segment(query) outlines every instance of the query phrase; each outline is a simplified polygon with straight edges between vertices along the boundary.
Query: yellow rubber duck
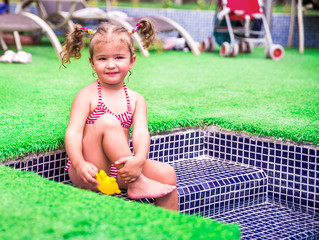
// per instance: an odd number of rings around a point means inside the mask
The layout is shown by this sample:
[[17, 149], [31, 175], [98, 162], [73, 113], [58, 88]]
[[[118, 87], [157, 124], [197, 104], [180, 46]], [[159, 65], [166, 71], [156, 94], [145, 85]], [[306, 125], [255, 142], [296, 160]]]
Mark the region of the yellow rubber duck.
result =
[[117, 194], [121, 193], [121, 192], [115, 178], [114, 177], [110, 177], [106, 174], [104, 170], [100, 170], [100, 173], [96, 173], [96, 179], [99, 183], [99, 185], [97, 187], [102, 193], [107, 194], [112, 194], [116, 193]]

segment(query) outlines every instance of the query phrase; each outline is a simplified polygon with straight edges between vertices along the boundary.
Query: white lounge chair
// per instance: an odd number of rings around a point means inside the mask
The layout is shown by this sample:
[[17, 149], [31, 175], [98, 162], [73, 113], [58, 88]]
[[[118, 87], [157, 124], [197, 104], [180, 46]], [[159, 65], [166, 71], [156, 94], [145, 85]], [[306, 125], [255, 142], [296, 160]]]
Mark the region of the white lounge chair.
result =
[[59, 59], [61, 59], [60, 53], [62, 49], [61, 45], [57, 37], [53, 31], [45, 21], [36, 15], [28, 12], [19, 12], [21, 8], [17, 8], [16, 13], [6, 13], [0, 15], [0, 44], [3, 50], [7, 50], [8, 48], [2, 36], [1, 32], [12, 32], [14, 36], [17, 51], [22, 51], [22, 46], [19, 35], [19, 32], [29, 32], [40, 31], [48, 36], [49, 39], [57, 54]]

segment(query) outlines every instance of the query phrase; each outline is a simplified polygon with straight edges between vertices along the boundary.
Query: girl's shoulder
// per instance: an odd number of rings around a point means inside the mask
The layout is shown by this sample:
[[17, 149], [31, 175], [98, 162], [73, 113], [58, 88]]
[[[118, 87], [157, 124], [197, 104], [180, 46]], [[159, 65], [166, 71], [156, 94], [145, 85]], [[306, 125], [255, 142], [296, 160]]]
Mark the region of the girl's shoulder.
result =
[[127, 87], [128, 94], [132, 103], [133, 102], [144, 100], [143, 96], [137, 92], [132, 90], [128, 88]]
[[80, 95], [92, 95], [90, 94], [95, 93], [96, 95], [97, 89], [97, 82], [95, 81], [93, 82], [81, 89], [78, 93]]
[[96, 81], [94, 81], [80, 90], [77, 94], [75, 98], [75, 101], [79, 101], [83, 103], [88, 102], [86, 103], [90, 103], [94, 97], [96, 94], [97, 96], [97, 85]]
[[143, 96], [137, 92], [130, 89], [128, 89], [128, 93], [130, 100], [130, 104], [133, 112], [134, 114], [137, 105], [139, 106], [143, 106], [143, 108], [146, 108], [146, 103]]

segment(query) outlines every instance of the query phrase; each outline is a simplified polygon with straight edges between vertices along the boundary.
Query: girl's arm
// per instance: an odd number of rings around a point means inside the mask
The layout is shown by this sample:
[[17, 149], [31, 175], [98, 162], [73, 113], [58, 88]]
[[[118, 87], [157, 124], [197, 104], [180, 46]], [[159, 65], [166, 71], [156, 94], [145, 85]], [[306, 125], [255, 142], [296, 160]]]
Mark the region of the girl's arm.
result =
[[88, 101], [89, 97], [86, 89], [82, 89], [77, 95], [74, 100], [72, 104], [70, 114], [68, 126], [65, 135], [65, 147], [68, 155], [71, 161], [72, 166], [74, 167], [77, 173], [84, 182], [94, 184], [92, 185], [97, 185], [97, 181], [95, 179], [95, 174], [98, 170], [94, 165], [90, 163], [85, 161], [82, 152], [82, 143], [84, 127], [86, 122], [86, 119], [89, 113], [89, 108], [90, 106]]
[[149, 149], [150, 145], [150, 137], [148, 129], [147, 114], [147, 108], [146, 103], [143, 97], [139, 94], [137, 94], [137, 98], [133, 118], [133, 125], [132, 140], [134, 155], [133, 157], [124, 157], [118, 160], [115, 164], [124, 164], [124, 167], [118, 170], [118, 172], [124, 181], [128, 183], [135, 181], [137, 177], [141, 174], [143, 166], [148, 156]]
[[148, 128], [147, 115], [147, 106], [145, 101], [143, 97], [139, 94], [137, 94], [137, 99], [134, 113], [133, 122], [132, 142], [133, 146], [134, 154], [135, 158], [141, 161], [142, 166], [146, 160], [148, 156], [150, 144], [150, 137]]

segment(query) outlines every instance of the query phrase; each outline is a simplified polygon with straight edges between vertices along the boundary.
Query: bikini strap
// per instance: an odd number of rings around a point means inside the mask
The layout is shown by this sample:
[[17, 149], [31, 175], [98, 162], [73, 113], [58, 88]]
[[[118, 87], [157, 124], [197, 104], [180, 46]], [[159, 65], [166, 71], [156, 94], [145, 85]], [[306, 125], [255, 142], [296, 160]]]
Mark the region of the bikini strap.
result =
[[127, 106], [128, 110], [131, 110], [130, 103], [130, 101], [128, 93], [126, 84], [123, 82], [123, 86], [126, 96]]
[[96, 81], [98, 82], [97, 86], [99, 98], [99, 103], [102, 102], [101, 88], [101, 86], [99, 80]]

